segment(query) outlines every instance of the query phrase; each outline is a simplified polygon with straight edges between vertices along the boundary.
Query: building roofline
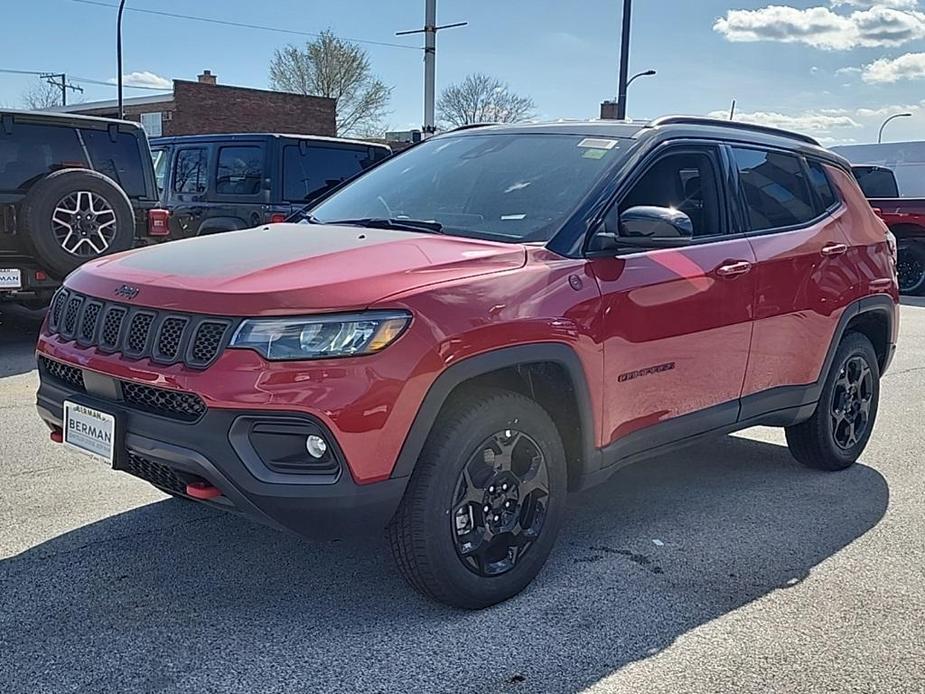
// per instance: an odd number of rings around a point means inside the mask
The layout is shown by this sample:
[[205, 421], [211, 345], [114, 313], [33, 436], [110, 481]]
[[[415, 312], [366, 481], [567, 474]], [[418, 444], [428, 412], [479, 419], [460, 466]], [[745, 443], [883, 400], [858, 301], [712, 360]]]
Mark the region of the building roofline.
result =
[[[42, 112], [55, 113], [78, 113], [88, 110], [96, 110], [114, 108], [118, 108], [118, 100], [114, 99], [71, 104], [66, 106], [60, 106], [50, 107], [42, 110]], [[165, 103], [173, 101], [173, 96], [172, 92], [162, 94], [147, 96], [124, 98], [123, 103], [124, 107], [149, 105], [161, 103]]]

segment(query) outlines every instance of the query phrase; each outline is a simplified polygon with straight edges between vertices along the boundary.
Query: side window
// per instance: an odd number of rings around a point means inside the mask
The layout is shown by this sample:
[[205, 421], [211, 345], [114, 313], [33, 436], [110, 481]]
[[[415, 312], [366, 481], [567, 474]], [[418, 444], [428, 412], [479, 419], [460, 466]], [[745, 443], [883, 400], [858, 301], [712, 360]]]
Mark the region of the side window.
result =
[[163, 191], [166, 185], [167, 167], [169, 156], [169, 150], [165, 148], [164, 149], [154, 148], [151, 151], [153, 162], [157, 187], [159, 193]]
[[801, 160], [795, 156], [776, 152], [753, 149], [733, 148], [733, 154], [739, 173], [739, 178], [744, 194], [752, 231], [761, 231], [794, 226], [809, 222], [817, 216], [809, 188], [803, 170]]
[[872, 166], [857, 166], [852, 168], [855, 176], [866, 198], [899, 198], [899, 193], [895, 174], [889, 169]]
[[683, 212], [691, 219], [695, 237], [707, 237], [724, 233], [724, 228], [718, 175], [714, 157], [707, 151], [686, 151], [666, 155], [655, 162], [642, 176], [623, 199], [619, 207], [621, 212], [636, 206], [653, 206], [674, 208]]
[[203, 193], [206, 189], [207, 166], [206, 159], [206, 149], [202, 148], [180, 149], [176, 157], [173, 185], [173, 190], [178, 193]]
[[81, 132], [94, 169], [116, 181], [129, 196], [144, 196], [146, 191], [142, 153], [137, 136], [131, 133], [118, 133], [114, 143], [108, 130], [82, 129]]
[[78, 138], [77, 132], [74, 128], [14, 123], [10, 134], [0, 131], [0, 190], [12, 191], [25, 189], [45, 175], [62, 168], [89, 166]]
[[260, 146], [228, 146], [219, 148], [215, 190], [217, 194], [234, 195], [252, 195], [260, 192], [264, 176], [264, 148]]
[[813, 160], [808, 160], [809, 174], [810, 182], [814, 190], [821, 205], [820, 213], [829, 209], [836, 205], [839, 201], [832, 187], [825, 169], [824, 165], [820, 162]]
[[292, 202], [308, 202], [347, 179], [359, 173], [374, 162], [370, 148], [341, 147], [311, 144], [303, 149], [296, 145], [288, 145], [283, 148], [283, 187], [285, 199]]

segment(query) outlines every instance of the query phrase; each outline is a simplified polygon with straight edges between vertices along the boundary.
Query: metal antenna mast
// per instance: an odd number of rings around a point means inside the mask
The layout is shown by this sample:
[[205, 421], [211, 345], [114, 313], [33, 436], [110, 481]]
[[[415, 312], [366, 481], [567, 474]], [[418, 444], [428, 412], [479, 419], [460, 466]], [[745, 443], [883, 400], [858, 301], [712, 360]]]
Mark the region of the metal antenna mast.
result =
[[425, 33], [424, 62], [424, 121], [422, 131], [425, 138], [431, 136], [436, 131], [435, 124], [435, 79], [436, 57], [436, 35], [438, 31], [445, 29], [466, 26], [469, 22], [459, 22], [440, 26], [436, 26], [436, 0], [425, 0], [425, 26], [421, 29], [396, 32], [396, 36]]

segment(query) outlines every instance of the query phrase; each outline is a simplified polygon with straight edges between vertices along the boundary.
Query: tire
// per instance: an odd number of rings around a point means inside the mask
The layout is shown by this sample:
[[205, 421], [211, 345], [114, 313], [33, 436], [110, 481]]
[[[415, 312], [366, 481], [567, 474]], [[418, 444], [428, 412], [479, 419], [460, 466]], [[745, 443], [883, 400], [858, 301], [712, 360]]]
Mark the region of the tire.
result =
[[[785, 429], [788, 446], [794, 458], [803, 464], [814, 469], [833, 471], [846, 469], [856, 461], [867, 445], [875, 423], [879, 403], [880, 375], [876, 353], [869, 339], [860, 333], [848, 332], [841, 341], [826, 379], [816, 411], [808, 421]], [[868, 377], [862, 377], [856, 398], [847, 395], [847, 385], [860, 365], [868, 370]], [[859, 405], [857, 410], [853, 410], [847, 405], [865, 401], [867, 406]], [[864, 421], [863, 427], [858, 423]]]
[[898, 243], [898, 270], [900, 285], [900, 292], [905, 295], [918, 296], [925, 294], [925, 242], [917, 240], [906, 240]]
[[64, 169], [50, 174], [32, 187], [22, 203], [21, 218], [25, 237], [43, 268], [59, 280], [88, 260], [132, 248], [135, 237], [135, 221], [132, 205], [124, 191], [111, 179], [95, 171], [80, 169]]
[[[406, 582], [427, 597], [452, 606], [467, 609], [482, 609], [515, 596], [533, 580], [547, 560], [564, 517], [567, 496], [566, 461], [563, 445], [550, 415], [533, 400], [513, 392], [496, 389], [477, 389], [455, 400], [439, 417], [425, 445], [400, 506], [386, 531], [393, 556]], [[509, 537], [504, 528], [532, 527], [517, 537], [526, 544], [512, 554], [505, 547]], [[486, 529], [497, 520], [494, 529], [499, 531], [492, 542], [462, 539], [477, 536], [488, 537]], [[545, 462], [547, 495], [543, 496], [539, 461]], [[510, 512], [504, 510], [512, 500], [504, 501], [505, 495], [518, 495], [525, 490]], [[516, 482], [503, 469], [512, 461], [511, 469], [524, 475]], [[460, 490], [480, 500], [460, 503]], [[481, 550], [463, 558], [462, 552], [474, 546]], [[483, 514], [486, 502], [495, 507], [489, 514]], [[532, 492], [527, 491], [531, 484], [540, 486]]]

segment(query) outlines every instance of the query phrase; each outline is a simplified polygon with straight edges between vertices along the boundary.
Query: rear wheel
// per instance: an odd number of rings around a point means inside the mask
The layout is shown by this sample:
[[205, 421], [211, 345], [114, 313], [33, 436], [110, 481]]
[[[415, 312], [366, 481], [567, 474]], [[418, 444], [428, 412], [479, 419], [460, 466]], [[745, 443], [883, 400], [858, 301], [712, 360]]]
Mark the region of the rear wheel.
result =
[[897, 269], [899, 280], [899, 289], [902, 294], [911, 295], [922, 295], [925, 291], [925, 242], [915, 240], [899, 241], [898, 248], [898, 256]]
[[403, 576], [412, 586], [432, 599], [457, 607], [477, 610], [510, 598], [525, 588], [539, 572], [550, 552], [564, 516], [566, 491], [565, 453], [555, 426], [546, 411], [531, 399], [509, 391], [488, 389], [475, 391], [459, 399], [441, 415], [424, 448], [401, 505], [387, 531], [392, 553]]
[[880, 375], [876, 352], [868, 338], [858, 333], [848, 332], [838, 348], [813, 417], [805, 422], [786, 428], [786, 440], [793, 456], [804, 465], [823, 470], [842, 470], [853, 464], [862, 453], [872, 433], [879, 403]]

